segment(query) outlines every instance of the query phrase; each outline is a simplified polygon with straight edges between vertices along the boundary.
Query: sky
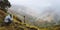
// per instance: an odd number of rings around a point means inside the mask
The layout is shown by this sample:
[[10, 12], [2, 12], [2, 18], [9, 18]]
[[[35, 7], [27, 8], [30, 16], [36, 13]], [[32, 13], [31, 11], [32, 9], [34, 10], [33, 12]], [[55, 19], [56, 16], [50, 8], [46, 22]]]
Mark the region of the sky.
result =
[[[55, 13], [53, 18], [54, 18], [54, 20], [57, 20], [60, 19], [60, 0], [9, 0], [11, 4], [13, 4], [13, 5], [22, 5], [22, 6], [28, 7], [25, 13], [29, 14], [34, 16], [37, 16], [37, 20], [38, 20], [41, 18], [44, 20], [43, 18], [45, 17], [43, 17], [45, 15], [45, 13], [51, 12], [51, 13]], [[19, 8], [18, 12], [21, 12]], [[44, 18], [48, 20], [49, 18]], [[55, 15], [57, 14], [58, 16]], [[31, 8], [30, 10], [29, 8]], [[41, 17], [41, 16], [43, 16]], [[16, 10], [17, 11], [17, 10]], [[42, 18], [43, 17], [43, 18]]]
[[36, 8], [39, 9], [43, 7], [51, 6], [52, 5], [49, 1], [43, 0], [9, 0], [11, 3], [12, 4], [22, 5], [27, 6], [32, 8]]
[[[9, 0], [11, 4], [15, 4], [15, 5], [22, 5], [26, 7], [28, 7], [35, 10], [30, 10], [31, 11], [33, 12], [34, 15], [36, 15], [36, 14], [39, 15], [41, 13], [48, 10], [47, 9], [51, 8], [53, 10], [57, 12], [60, 12], [60, 0]], [[28, 10], [29, 11], [29, 10]], [[34, 12], [35, 11], [35, 12]], [[34, 13], [35, 13], [35, 14]]]

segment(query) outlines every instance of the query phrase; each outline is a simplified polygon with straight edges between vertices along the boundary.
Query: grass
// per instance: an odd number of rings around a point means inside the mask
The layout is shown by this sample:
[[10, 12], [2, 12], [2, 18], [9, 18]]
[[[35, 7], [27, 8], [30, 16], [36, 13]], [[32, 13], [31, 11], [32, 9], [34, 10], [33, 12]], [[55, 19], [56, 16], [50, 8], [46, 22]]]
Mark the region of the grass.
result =
[[[0, 30], [31, 30], [32, 29], [37, 30], [35, 29], [40, 30], [59, 30], [60, 29], [60, 25], [56, 25], [51, 27], [44, 28], [42, 27], [37, 28], [39, 27], [28, 25], [30, 24], [25, 24], [25, 23], [18, 21], [20, 20], [16, 18], [18, 17], [14, 18], [13, 17], [13, 22], [8, 26], [4, 26], [0, 27]], [[0, 17], [0, 23], [2, 23], [3, 21], [2, 17], [1, 19]], [[0, 24], [0, 25], [1, 25], [2, 24]]]

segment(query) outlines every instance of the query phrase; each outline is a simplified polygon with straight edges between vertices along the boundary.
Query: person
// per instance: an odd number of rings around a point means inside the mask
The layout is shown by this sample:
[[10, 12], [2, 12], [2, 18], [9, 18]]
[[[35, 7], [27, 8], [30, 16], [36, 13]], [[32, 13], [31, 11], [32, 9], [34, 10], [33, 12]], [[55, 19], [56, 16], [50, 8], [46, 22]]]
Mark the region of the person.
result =
[[7, 25], [11, 24], [13, 19], [12, 20], [12, 15], [10, 14], [6, 16], [4, 20], [4, 23]]

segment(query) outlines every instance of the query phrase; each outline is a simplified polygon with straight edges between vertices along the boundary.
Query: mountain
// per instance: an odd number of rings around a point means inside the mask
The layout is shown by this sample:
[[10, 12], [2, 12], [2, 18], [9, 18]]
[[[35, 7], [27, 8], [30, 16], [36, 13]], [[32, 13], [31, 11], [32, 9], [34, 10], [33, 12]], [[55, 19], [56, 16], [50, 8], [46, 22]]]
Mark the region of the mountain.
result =
[[30, 10], [33, 10], [24, 6], [12, 5], [11, 9], [10, 7], [8, 11], [8, 12], [15, 15], [21, 20], [24, 22], [24, 15], [25, 17], [25, 23], [27, 23], [31, 25], [33, 25], [34, 20], [35, 22], [36, 17], [33, 15], [32, 15]]
[[[24, 22], [24, 16], [25, 16], [25, 23], [31, 24], [30, 25], [35, 25], [35, 26], [46, 26], [46, 25], [49, 25], [50, 26], [50, 25], [53, 25], [57, 23], [58, 24], [58, 21], [60, 21], [60, 15], [54, 9], [51, 9], [51, 8], [50, 9], [44, 9], [44, 11], [38, 17], [36, 17], [37, 16], [37, 13], [35, 13], [33, 9], [30, 9], [30, 8], [21, 5], [12, 5], [12, 7], [7, 11], [15, 15]], [[51, 24], [49, 25], [49, 24]]]

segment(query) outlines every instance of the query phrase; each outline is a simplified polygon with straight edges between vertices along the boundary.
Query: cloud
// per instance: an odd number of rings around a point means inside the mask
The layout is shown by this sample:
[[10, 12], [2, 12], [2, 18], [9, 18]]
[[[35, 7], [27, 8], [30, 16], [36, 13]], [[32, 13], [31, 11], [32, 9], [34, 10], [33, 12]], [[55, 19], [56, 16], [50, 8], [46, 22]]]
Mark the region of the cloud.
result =
[[21, 5], [22, 5], [26, 7], [28, 7], [32, 9], [35, 9], [33, 10], [27, 10], [29, 13], [29, 11], [32, 12], [35, 16], [35, 13], [39, 15], [41, 13], [45, 11], [46, 11], [47, 7], [49, 9], [50, 8], [54, 10], [56, 10], [56, 12], [60, 12], [60, 0], [8, 0], [12, 3], [10, 4]]

